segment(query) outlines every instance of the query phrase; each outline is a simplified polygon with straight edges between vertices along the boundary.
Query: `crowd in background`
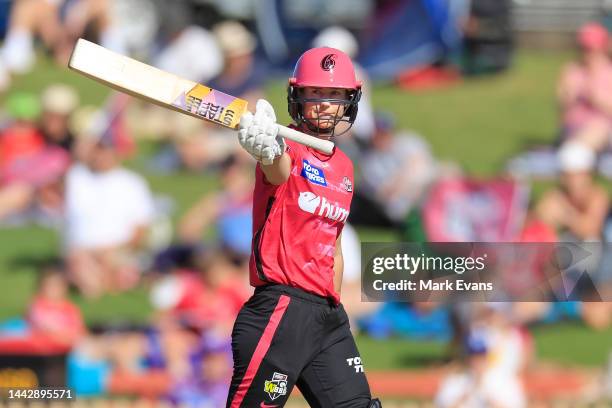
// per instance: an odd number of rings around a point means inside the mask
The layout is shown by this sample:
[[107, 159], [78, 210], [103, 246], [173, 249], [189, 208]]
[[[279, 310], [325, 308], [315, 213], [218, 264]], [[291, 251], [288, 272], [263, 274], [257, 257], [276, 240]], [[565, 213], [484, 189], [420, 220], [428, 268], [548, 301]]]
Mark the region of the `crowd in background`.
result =
[[[251, 209], [254, 162], [238, 148], [233, 132], [119, 95], [111, 95], [103, 107], [83, 106], [76, 88], [54, 82], [37, 94], [13, 92], [6, 94], [0, 131], [0, 229], [35, 223], [57, 229], [62, 238], [57, 258], [42, 268], [26, 315], [0, 324], [0, 351], [31, 349], [68, 354], [68, 383], [81, 395], [96, 396], [106, 392], [157, 393], [168, 401], [201, 407], [222, 407], [232, 363], [229, 340], [234, 318], [250, 294], [247, 266], [251, 242]], [[458, 165], [436, 159], [425, 136], [398, 127], [391, 113], [373, 111], [370, 84], [365, 67], [357, 67], [365, 89], [353, 132], [337, 142], [356, 163], [357, 179], [354, 201], [343, 238], [345, 273], [342, 297], [355, 329], [380, 340], [391, 336], [447, 341], [458, 366], [442, 383], [435, 401], [438, 406], [526, 406], [521, 377], [532, 360], [533, 346], [527, 326], [579, 318], [596, 330], [612, 325], [612, 306], [604, 302], [462, 304], [456, 307], [434, 303], [382, 304], [361, 302], [359, 239], [353, 226], [392, 227], [402, 240], [422, 242], [429, 240], [547, 242], [610, 242], [612, 238], [609, 216], [610, 196], [593, 177], [598, 166], [604, 166], [612, 120], [612, 63], [609, 57], [609, 35], [605, 27], [592, 22], [579, 31], [580, 60], [569, 64], [560, 75], [558, 91], [561, 117], [559, 142], [551, 149], [548, 173], [557, 176], [558, 183], [533, 204], [523, 197], [520, 208], [502, 214], [495, 208], [448, 207], [443, 194], [461, 181], [466, 204], [471, 195], [487, 194], [488, 184], [473, 185]], [[0, 53], [0, 86], [8, 90], [13, 76], [32, 70], [40, 53], [37, 43], [59, 64], [65, 65], [76, 37], [85, 36], [119, 52], [145, 59], [159, 67], [255, 103], [258, 98], [265, 97], [265, 82], [270, 78], [272, 47], [262, 59], [263, 34], [248, 23], [204, 16], [189, 7], [189, 2], [143, 2], [154, 6], [156, 12], [142, 7], [141, 21], [129, 32], [130, 8], [122, 9], [111, 0], [18, 0], [12, 4]], [[498, 72], [510, 65], [512, 44], [509, 36], [507, 1], [497, 8], [485, 1], [473, 1], [471, 12], [457, 12], [457, 29], [465, 39], [465, 74]], [[125, 161], [140, 154], [137, 148], [143, 139], [158, 146], [146, 159], [147, 172], [215, 172], [221, 186], [197, 200], [171, 229], [167, 207], [152, 191], [143, 175], [125, 166]], [[100, 329], [86, 326], [78, 308], [68, 297], [71, 287], [86, 300], [145, 286], [155, 311], [148, 325]], [[455, 51], [448, 50], [424, 70], [397, 73], [398, 85], [408, 87], [445, 83], [455, 77], [448, 74]], [[358, 58], [361, 44], [350, 29], [320, 26], [308, 45], [333, 46]], [[511, 197], [520, 197], [521, 180], [504, 181]], [[607, 289], [612, 277], [605, 268], [592, 278]], [[500, 231], [489, 213], [514, 224], [514, 229]], [[514, 162], [513, 173], [528, 174], [534, 170], [523, 162]], [[211, 230], [217, 231], [215, 241], [202, 239]]]

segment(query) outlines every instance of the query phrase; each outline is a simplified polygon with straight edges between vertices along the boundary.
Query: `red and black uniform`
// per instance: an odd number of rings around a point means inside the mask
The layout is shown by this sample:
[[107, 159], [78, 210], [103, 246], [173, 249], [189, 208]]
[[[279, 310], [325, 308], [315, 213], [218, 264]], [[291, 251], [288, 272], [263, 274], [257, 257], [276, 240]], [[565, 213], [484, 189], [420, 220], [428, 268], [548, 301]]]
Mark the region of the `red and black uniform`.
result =
[[287, 152], [291, 159], [291, 172], [287, 182], [277, 186], [267, 183], [259, 164], [257, 170], [253, 209], [253, 244], [250, 262], [250, 278], [256, 292], [242, 309], [237, 318], [232, 335], [232, 344], [234, 356], [234, 373], [226, 407], [282, 407], [296, 384], [312, 407], [367, 407], [371, 398], [360, 357], [349, 328], [348, 319], [334, 288], [334, 256], [337, 242], [347, 218], [353, 193], [353, 165], [346, 155], [336, 147], [331, 155], [326, 155], [296, 143], [287, 140]]

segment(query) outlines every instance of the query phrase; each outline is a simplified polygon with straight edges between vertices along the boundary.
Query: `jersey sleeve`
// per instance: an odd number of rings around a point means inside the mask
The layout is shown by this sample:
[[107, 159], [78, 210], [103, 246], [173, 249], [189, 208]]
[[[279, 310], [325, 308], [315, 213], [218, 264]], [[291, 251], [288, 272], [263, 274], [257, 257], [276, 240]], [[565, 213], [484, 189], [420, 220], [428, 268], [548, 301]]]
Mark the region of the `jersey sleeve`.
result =
[[291, 162], [292, 166], [301, 159], [302, 155], [301, 149], [301, 145], [296, 142], [289, 140], [286, 139], [285, 142], [287, 146], [287, 148], [286, 152], [289, 156], [291, 158]]

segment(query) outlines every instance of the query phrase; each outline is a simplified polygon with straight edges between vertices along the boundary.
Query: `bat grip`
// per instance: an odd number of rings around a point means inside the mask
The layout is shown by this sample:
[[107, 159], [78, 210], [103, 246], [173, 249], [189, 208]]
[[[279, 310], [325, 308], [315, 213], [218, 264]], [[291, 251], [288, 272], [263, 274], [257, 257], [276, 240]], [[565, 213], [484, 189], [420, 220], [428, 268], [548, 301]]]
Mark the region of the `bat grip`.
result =
[[334, 143], [328, 140], [321, 139], [298, 131], [282, 125], [278, 125], [278, 134], [284, 138], [292, 140], [299, 143], [313, 148], [327, 154], [331, 154], [334, 147]]

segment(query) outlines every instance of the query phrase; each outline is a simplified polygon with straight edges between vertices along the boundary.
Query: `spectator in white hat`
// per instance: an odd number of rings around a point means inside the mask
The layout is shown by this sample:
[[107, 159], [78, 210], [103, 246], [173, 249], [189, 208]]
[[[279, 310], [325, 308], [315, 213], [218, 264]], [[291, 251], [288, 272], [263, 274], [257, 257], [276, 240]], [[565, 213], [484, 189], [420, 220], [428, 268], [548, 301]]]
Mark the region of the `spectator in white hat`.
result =
[[69, 272], [73, 282], [86, 297], [97, 297], [108, 292], [116, 292], [132, 288], [139, 280], [139, 257], [147, 244], [148, 233], [154, 218], [154, 204], [152, 194], [146, 181], [142, 176], [122, 166], [117, 137], [107, 129], [101, 130], [96, 126], [101, 116], [90, 110], [81, 121], [82, 128], [77, 136], [79, 145], [79, 158], [84, 162], [74, 164], [67, 173], [65, 187], [64, 245]]
[[73, 145], [74, 138], [69, 128], [69, 124], [71, 116], [79, 104], [79, 97], [75, 90], [70, 86], [58, 83], [48, 86], [43, 92], [41, 96], [42, 114], [40, 120], [39, 126], [47, 144], [59, 147], [70, 153]]
[[569, 141], [560, 148], [558, 154], [558, 163], [561, 174], [559, 186], [545, 193], [536, 208], [539, 218], [567, 236], [571, 236], [573, 240], [584, 241], [599, 240], [602, 234], [604, 222], [609, 210], [609, 199], [605, 190], [595, 182], [593, 175], [596, 159], [595, 152], [589, 146], [577, 141]]
[[264, 97], [263, 87], [266, 76], [266, 68], [262, 61], [256, 61], [255, 51], [257, 43], [255, 37], [245, 26], [238, 22], [230, 20], [217, 24], [212, 31], [221, 50], [224, 58], [223, 69], [219, 76], [213, 79], [209, 86], [234, 96], [245, 99], [254, 106], [257, 100]]
[[193, 17], [187, 1], [177, 1], [167, 2], [157, 2], [158, 11], [162, 17], [160, 22], [161, 26], [158, 34], [161, 50], [153, 59], [153, 65], [161, 69], [172, 73], [180, 77], [207, 84], [215, 76], [220, 72], [223, 60], [221, 52], [212, 34], [208, 29], [192, 23]]

